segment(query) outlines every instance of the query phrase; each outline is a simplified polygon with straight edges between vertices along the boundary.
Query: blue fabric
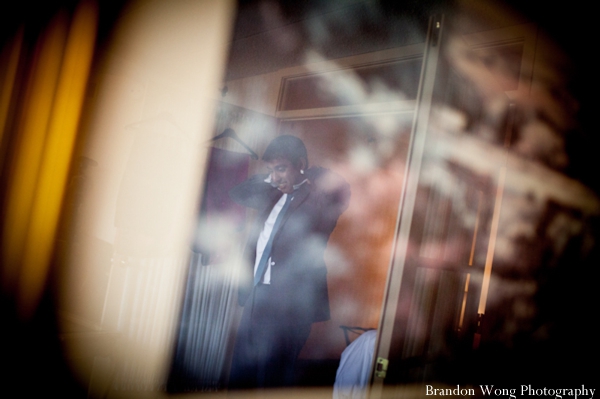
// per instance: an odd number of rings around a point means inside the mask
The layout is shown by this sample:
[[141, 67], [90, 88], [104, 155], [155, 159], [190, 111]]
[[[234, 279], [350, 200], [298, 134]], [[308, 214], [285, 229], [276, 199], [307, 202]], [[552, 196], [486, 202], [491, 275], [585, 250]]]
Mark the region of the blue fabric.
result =
[[343, 351], [338, 369], [336, 375], [333, 397], [335, 399], [363, 399], [367, 397], [367, 387], [370, 379], [370, 375], [377, 335], [377, 330], [371, 330], [364, 333], [355, 340]]

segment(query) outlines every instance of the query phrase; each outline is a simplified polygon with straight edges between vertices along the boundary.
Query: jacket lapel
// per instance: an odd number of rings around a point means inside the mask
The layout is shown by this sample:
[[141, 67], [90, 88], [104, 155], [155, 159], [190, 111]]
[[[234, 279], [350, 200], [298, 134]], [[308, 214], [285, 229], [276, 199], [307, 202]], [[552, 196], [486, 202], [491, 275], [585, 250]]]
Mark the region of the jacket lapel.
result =
[[309, 194], [312, 189], [312, 187], [309, 182], [307, 182], [297, 189], [293, 194], [293, 199], [290, 204], [289, 207], [284, 215], [276, 235], [276, 237], [283, 228], [286, 222], [289, 218], [294, 212], [307, 198]]

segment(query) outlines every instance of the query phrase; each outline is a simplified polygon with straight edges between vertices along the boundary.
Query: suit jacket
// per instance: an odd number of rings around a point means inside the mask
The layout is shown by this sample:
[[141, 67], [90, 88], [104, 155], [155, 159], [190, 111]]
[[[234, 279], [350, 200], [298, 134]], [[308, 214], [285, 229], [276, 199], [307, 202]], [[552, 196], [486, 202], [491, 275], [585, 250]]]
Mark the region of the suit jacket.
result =
[[[279, 229], [275, 232], [271, 254], [271, 276], [269, 312], [274, 320], [284, 323], [304, 324], [327, 320], [330, 316], [324, 253], [329, 237], [336, 225], [338, 218], [348, 205], [350, 196], [350, 186], [341, 176], [322, 168], [311, 168], [305, 172], [308, 180], [294, 192], [294, 198], [285, 214]], [[251, 230], [245, 253], [248, 259], [249, 269], [252, 276], [256, 255], [256, 244], [265, 222], [273, 207], [283, 194], [264, 181], [268, 175], [256, 175], [230, 190], [230, 196], [236, 203], [259, 210], [259, 214]], [[239, 298], [241, 306], [245, 303], [252, 292], [252, 278], [242, 279], [248, 283], [241, 285]]]

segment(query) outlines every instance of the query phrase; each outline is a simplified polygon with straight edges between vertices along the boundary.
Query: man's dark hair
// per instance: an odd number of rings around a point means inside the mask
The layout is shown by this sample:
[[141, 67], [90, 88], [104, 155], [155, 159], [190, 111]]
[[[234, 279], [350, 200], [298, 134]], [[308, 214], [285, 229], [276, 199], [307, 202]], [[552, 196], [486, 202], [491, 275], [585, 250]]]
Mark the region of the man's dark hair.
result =
[[272, 140], [265, 151], [262, 157], [262, 160], [268, 162], [280, 158], [288, 159], [293, 165], [298, 165], [302, 157], [306, 162], [306, 166], [308, 166], [307, 150], [302, 140], [297, 137], [289, 135], [281, 135]]

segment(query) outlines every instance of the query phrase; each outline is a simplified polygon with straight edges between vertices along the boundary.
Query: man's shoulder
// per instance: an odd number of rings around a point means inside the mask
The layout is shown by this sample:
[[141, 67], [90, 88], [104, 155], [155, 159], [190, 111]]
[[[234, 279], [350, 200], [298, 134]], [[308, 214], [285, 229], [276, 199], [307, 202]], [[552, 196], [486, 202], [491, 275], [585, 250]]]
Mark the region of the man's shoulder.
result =
[[349, 188], [349, 185], [345, 179], [340, 175], [332, 170], [321, 167], [313, 167], [308, 169], [306, 173], [308, 179], [314, 189], [319, 191], [328, 192], [334, 192], [342, 189]]
[[339, 174], [331, 170], [320, 167], [315, 167], [307, 170], [307, 177], [310, 182], [311, 188], [319, 203], [327, 208], [332, 207], [339, 209], [340, 213], [348, 207], [351, 194], [350, 186], [346, 180]]
[[333, 229], [338, 218], [348, 207], [350, 202], [351, 192], [350, 186], [346, 180], [339, 174], [331, 170], [320, 167], [313, 167], [306, 172], [310, 185], [312, 203], [318, 211], [321, 218], [319, 225], [323, 231], [329, 231]]

